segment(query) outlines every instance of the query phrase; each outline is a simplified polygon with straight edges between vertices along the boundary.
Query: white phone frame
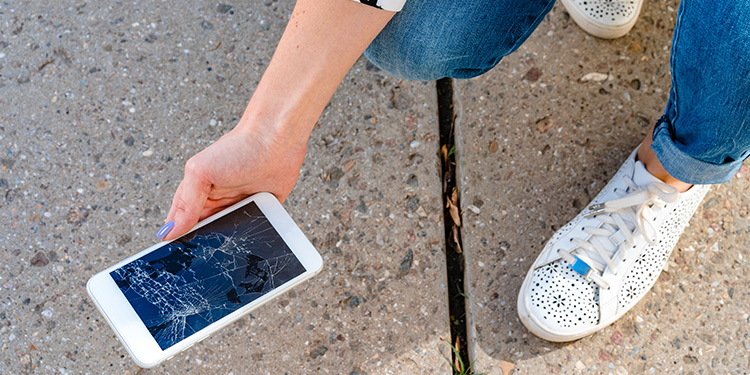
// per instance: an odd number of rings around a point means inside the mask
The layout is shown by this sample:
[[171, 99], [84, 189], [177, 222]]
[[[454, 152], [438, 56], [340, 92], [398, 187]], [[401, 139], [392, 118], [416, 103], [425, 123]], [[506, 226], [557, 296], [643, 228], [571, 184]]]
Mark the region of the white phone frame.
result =
[[317, 274], [322, 268], [323, 261], [320, 255], [274, 196], [269, 193], [257, 193], [201, 221], [187, 233], [192, 232], [253, 201], [265, 216], [304, 267], [306, 271], [291, 280], [166, 349], [162, 350], [110, 275], [112, 271], [145, 255], [171, 242], [165, 241], [158, 243], [92, 276], [87, 283], [87, 292], [128, 352], [137, 364], [144, 368], [152, 368], [169, 359], [178, 353], [185, 350], [267, 302]]

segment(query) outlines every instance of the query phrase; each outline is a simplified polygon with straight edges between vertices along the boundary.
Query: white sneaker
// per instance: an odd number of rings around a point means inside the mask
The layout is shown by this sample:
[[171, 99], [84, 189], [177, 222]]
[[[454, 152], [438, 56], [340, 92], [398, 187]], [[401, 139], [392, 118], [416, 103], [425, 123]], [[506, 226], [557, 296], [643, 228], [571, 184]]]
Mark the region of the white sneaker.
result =
[[599, 38], [610, 39], [618, 38], [628, 33], [632, 28], [637, 20], [643, 4], [643, 0], [562, 0], [563, 4], [575, 22], [584, 30], [590, 34]]
[[611, 180], [586, 208], [569, 223], [556, 232], [544, 248], [529, 271], [522, 285], [518, 299], [518, 311], [522, 322], [532, 333], [546, 340], [558, 342], [575, 340], [593, 333], [611, 324], [634, 306], [654, 284], [667, 261], [684, 228], [709, 189], [711, 185], [695, 185], [686, 192], [678, 193], [676, 188], [663, 183], [647, 171], [643, 163], [635, 161], [636, 149]]

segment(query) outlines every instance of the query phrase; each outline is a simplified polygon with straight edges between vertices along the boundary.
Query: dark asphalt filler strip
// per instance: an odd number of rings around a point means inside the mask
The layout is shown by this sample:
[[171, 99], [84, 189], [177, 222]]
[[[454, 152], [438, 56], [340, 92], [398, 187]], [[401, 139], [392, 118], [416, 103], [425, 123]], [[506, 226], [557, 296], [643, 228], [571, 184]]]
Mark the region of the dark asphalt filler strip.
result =
[[[441, 161], [442, 189], [444, 201], [444, 220], [445, 246], [451, 338], [451, 345], [457, 348], [464, 366], [469, 367], [466, 316], [466, 296], [464, 289], [465, 259], [462, 251], [460, 223], [454, 222], [448, 203], [457, 187], [456, 168], [455, 123], [453, 92], [453, 81], [449, 78], [443, 78], [436, 82], [438, 109], [439, 132], [440, 136], [438, 154]], [[458, 198], [454, 203], [456, 207], [460, 208], [460, 192]], [[455, 353], [452, 363], [456, 363]]]

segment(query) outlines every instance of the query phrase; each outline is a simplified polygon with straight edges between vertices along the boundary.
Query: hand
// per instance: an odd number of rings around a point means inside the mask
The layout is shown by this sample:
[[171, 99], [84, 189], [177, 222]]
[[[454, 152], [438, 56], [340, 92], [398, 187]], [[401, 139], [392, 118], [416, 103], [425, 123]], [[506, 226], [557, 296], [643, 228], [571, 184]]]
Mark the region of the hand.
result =
[[[292, 190], [297, 180], [306, 149], [306, 141], [277, 135], [273, 132], [256, 127], [247, 129], [239, 126], [187, 161], [184, 177], [175, 194], [167, 218], [167, 223], [157, 235], [164, 240], [170, 240], [185, 234], [199, 221], [257, 192], [270, 192], [283, 202]], [[171, 221], [174, 228], [169, 228]]]
[[158, 231], [157, 236], [164, 240], [171, 240], [184, 234], [202, 219], [252, 194], [263, 191], [273, 193], [281, 202], [288, 196], [296, 182], [306, 149], [307, 138], [329, 99], [352, 65], [395, 13], [357, 3], [337, 0], [298, 0], [283, 36], [237, 127], [218, 141], [189, 160], [185, 168], [185, 175], [175, 194], [165, 225]]

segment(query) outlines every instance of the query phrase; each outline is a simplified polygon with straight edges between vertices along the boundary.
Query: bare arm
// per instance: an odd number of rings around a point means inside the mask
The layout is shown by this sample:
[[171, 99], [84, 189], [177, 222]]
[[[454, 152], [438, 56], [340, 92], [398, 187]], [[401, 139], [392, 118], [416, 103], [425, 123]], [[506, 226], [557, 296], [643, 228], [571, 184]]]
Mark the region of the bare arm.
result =
[[239, 126], [243, 126], [255, 116], [263, 117], [269, 115], [275, 118], [277, 126], [287, 127], [289, 123], [304, 124], [309, 128], [297, 125], [308, 134], [331, 96], [351, 67], [395, 13], [381, 10], [346, 0], [299, 0], [296, 6], [271, 62], [245, 112]]
[[[158, 233], [167, 241], [185, 233], [202, 219], [256, 192], [265, 191], [271, 192], [283, 202], [296, 183], [310, 133], [328, 101], [350, 68], [395, 13], [378, 9], [348, 0], [299, 0], [271, 61], [237, 126], [215, 143], [191, 158], [186, 164], [184, 177], [175, 194], [167, 219], [168, 224]], [[166, 228], [173, 221], [174, 228]]]

